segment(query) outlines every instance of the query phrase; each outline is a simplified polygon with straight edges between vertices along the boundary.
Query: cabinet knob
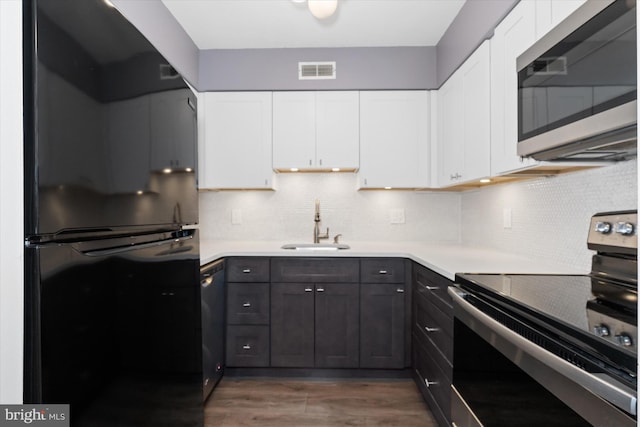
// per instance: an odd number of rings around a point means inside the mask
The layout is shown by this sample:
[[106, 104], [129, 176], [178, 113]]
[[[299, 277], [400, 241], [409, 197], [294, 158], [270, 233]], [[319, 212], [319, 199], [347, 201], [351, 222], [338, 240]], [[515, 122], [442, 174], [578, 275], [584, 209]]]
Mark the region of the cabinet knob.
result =
[[251, 348], [251, 346], [247, 344], [245, 346], [244, 344], [242, 348], [245, 350], [250, 350]]
[[317, 290], [317, 292], [324, 292], [325, 290], [324, 288], [320, 287], [318, 287]]
[[384, 275], [388, 274], [388, 271], [386, 270], [379, 270], [379, 274]]
[[432, 286], [425, 286], [426, 289], [432, 291], [441, 289], [439, 288], [441, 287]]
[[312, 292], [313, 290], [314, 289], [308, 287], [303, 290], [306, 292]]
[[250, 302], [246, 302], [245, 304], [244, 302], [242, 306], [246, 308], [247, 308], [251, 307], [251, 303]]
[[241, 271], [245, 274], [247, 274], [251, 273], [251, 269], [250, 268], [246, 268]]
[[404, 289], [402, 288], [397, 288], [396, 291], [398, 293], [404, 293]]
[[436, 332], [440, 330], [440, 328], [434, 328], [425, 326], [424, 328], [426, 331], [427, 332]]
[[204, 289], [205, 288], [209, 286], [213, 283], [213, 277], [207, 277], [206, 279], [201, 281], [201, 285]]

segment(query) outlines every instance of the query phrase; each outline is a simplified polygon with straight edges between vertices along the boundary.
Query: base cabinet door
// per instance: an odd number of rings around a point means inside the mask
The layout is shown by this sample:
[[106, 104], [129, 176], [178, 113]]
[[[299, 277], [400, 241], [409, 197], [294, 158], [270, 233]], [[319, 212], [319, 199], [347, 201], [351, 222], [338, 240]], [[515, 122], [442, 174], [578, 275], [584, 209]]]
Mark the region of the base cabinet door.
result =
[[379, 283], [377, 284], [362, 284], [360, 291], [361, 308], [360, 317], [360, 368], [391, 369], [402, 369], [405, 365], [405, 309], [404, 284], [397, 284]]
[[359, 287], [358, 283], [340, 284], [316, 284], [315, 289], [315, 368], [357, 368], [359, 363], [359, 297], [358, 293]]
[[302, 283], [271, 283], [271, 367], [286, 367], [293, 368], [314, 366], [314, 285]]

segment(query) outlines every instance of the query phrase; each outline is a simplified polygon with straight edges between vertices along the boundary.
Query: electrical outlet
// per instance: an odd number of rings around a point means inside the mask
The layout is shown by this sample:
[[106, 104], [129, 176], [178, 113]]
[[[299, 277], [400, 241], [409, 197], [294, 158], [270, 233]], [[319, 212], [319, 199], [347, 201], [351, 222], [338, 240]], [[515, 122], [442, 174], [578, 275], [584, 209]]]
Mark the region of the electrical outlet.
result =
[[390, 212], [390, 223], [393, 224], [404, 224], [405, 222], [405, 213], [404, 209], [400, 208], [395, 208], [397, 209], [391, 209]]
[[503, 211], [503, 228], [506, 229], [511, 229], [512, 227], [512, 209], [510, 208], [504, 208]]
[[232, 209], [231, 217], [231, 221], [233, 225], [237, 225], [242, 224], [242, 210], [240, 209]]

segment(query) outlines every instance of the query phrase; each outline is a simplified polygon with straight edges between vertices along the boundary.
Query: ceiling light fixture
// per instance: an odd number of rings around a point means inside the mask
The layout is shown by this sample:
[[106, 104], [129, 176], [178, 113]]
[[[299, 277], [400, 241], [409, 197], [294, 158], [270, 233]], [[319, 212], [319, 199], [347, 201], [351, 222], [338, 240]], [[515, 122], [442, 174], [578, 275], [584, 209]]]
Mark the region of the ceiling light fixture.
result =
[[303, 3], [307, 1], [309, 9], [312, 15], [318, 19], [325, 19], [333, 15], [337, 8], [338, 0], [291, 0], [295, 3]]

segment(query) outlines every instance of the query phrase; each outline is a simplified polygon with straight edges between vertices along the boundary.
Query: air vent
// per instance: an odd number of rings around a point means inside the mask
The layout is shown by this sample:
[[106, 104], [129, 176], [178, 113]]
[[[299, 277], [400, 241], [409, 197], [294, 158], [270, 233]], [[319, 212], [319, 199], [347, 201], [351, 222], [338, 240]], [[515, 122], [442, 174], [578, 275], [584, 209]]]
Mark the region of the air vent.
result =
[[299, 62], [298, 65], [299, 75], [299, 79], [301, 80], [330, 79], [336, 79], [336, 62]]
[[536, 60], [531, 64], [528, 67], [527, 73], [529, 76], [534, 75], [567, 75], [567, 62], [566, 57], [562, 56], [557, 57], [552, 57], [540, 58]]

